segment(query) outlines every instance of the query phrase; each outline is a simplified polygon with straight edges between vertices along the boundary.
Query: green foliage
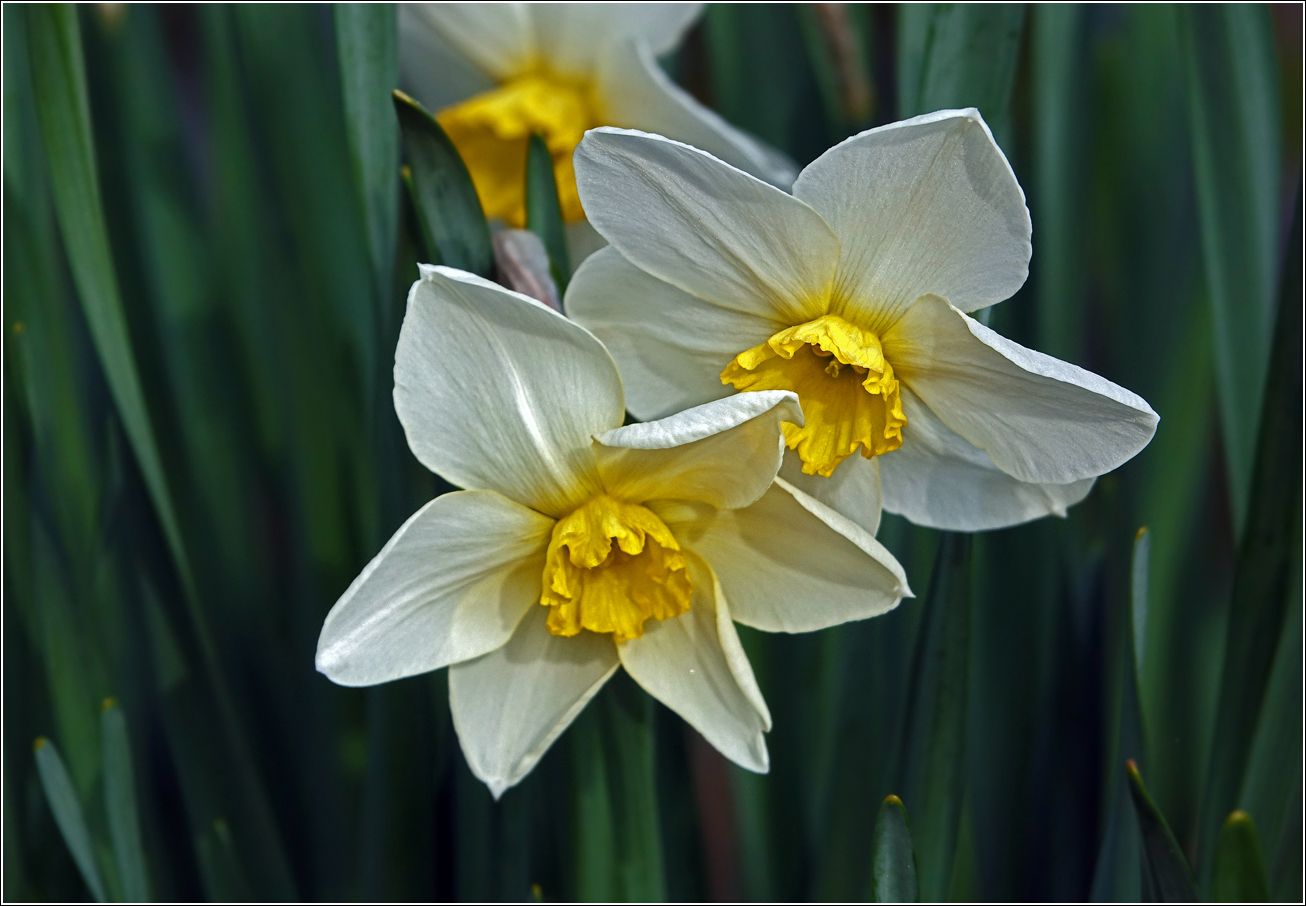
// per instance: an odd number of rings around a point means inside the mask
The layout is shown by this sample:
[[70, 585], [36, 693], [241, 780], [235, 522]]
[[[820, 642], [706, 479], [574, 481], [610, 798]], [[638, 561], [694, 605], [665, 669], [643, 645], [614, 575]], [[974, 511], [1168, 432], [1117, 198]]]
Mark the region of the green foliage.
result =
[[[711, 5], [667, 66], [691, 94], [803, 165], [853, 132], [944, 107], [978, 106], [1020, 178], [1035, 224], [1030, 283], [992, 312], [994, 326], [1016, 341], [1086, 367], [1142, 394], [1162, 416], [1154, 442], [1061, 519], [968, 537], [923, 530], [887, 513], [878, 538], [903, 562], [918, 597], [880, 618], [803, 636], [739, 631], [774, 719], [767, 776], [727, 766], [678, 719], [625, 678], [604, 690], [524, 781], [496, 802], [465, 767], [450, 718], [444, 672], [363, 691], [334, 687], [312, 669], [317, 633], [330, 606], [408, 514], [449, 487], [412, 459], [390, 402], [395, 341], [418, 260], [494, 275], [490, 232], [465, 165], [433, 116], [403, 94], [394, 6], [4, 6], [4, 874], [6, 899], [426, 900], [893, 899], [1109, 900], [1302, 898], [1301, 214], [1301, 147], [1283, 112], [1300, 108], [1300, 28], [1284, 10], [1238, 6]], [[527, 215], [565, 286], [570, 262], [548, 149], [535, 139], [527, 159]]]

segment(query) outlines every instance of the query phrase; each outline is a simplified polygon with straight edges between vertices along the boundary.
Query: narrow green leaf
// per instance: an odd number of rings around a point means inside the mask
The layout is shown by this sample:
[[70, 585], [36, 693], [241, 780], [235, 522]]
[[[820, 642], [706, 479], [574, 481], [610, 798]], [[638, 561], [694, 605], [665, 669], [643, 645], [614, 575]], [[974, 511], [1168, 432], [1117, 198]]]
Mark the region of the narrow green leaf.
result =
[[254, 899], [229, 826], [223, 818], [217, 818], [196, 838], [196, 850], [201, 870], [210, 899], [219, 902], [247, 902]]
[[136, 902], [148, 901], [150, 897], [148, 875], [141, 836], [130, 743], [126, 722], [121, 706], [113, 699], [105, 699], [101, 713], [102, 749], [106, 814], [124, 900]]
[[1130, 653], [1134, 659], [1135, 676], [1143, 674], [1145, 639], [1147, 625], [1151, 538], [1148, 527], [1140, 527], [1136, 535], [1131, 565], [1131, 607], [1132, 649]]
[[924, 605], [924, 617], [913, 667], [913, 683], [900, 763], [903, 801], [910, 804], [916, 817], [914, 835], [922, 900], [943, 900], [948, 894], [964, 797], [971, 609], [971, 535], [942, 532]]
[[604, 689], [601, 697], [604, 732], [613, 803], [620, 806], [613, 809], [617, 843], [616, 866], [618, 899], [634, 902], [658, 902], [666, 899], [661, 834], [654, 765], [653, 700], [621, 671]]
[[878, 903], [901, 902], [918, 902], [919, 896], [916, 862], [909, 821], [903, 802], [896, 796], [890, 795], [882, 802], [875, 824], [872, 848], [872, 901]]
[[566, 242], [565, 225], [562, 216], [551, 155], [542, 138], [533, 134], [528, 145], [526, 176], [526, 198], [527, 228], [539, 236], [548, 253], [559, 295], [561, 297], [570, 278], [570, 265]]
[[1280, 174], [1280, 144], [1278, 90], [1269, 8], [1261, 4], [1192, 4], [1179, 8], [1187, 60], [1190, 118], [1204, 260], [1213, 320], [1218, 399], [1236, 527], [1240, 538], [1247, 519], [1256, 442], [1273, 320]]
[[1234, 811], [1227, 817], [1220, 834], [1215, 853], [1210, 898], [1214, 902], [1266, 902], [1271, 900], [1268, 877], [1255, 825], [1250, 815], [1242, 811]]
[[1195, 902], [1197, 897], [1191, 873], [1183, 852], [1164, 818], [1149, 796], [1135, 763], [1131, 759], [1126, 766], [1130, 790], [1143, 842], [1141, 857], [1144, 899], [1153, 902]]
[[1203, 854], [1209, 853], [1221, 818], [1239, 804], [1236, 799], [1242, 787], [1255, 731], [1284, 621], [1293, 569], [1296, 527], [1300, 522], [1303, 388], [1302, 383], [1302, 261], [1295, 251], [1303, 244], [1302, 195], [1299, 188], [1293, 229], [1281, 281], [1279, 305], [1255, 460], [1249, 513], [1235, 568], [1218, 713], [1203, 808]]
[[489, 229], [469, 173], [451, 141], [430, 113], [408, 95], [396, 90], [393, 97], [409, 168], [414, 204], [423, 232], [422, 239], [430, 262], [459, 268], [489, 278], [493, 268], [493, 255]]
[[616, 867], [615, 836], [612, 801], [599, 724], [599, 708], [589, 707], [580, 714], [569, 730], [568, 737], [572, 762], [572, 781], [575, 799], [576, 865], [577, 899], [582, 902], [613, 902], [616, 897]]
[[937, 4], [903, 4], [899, 6], [899, 116], [905, 118], [941, 109], [977, 106], [1001, 145], [1006, 137], [1010, 100], [1026, 13], [1023, 4]]
[[390, 93], [398, 83], [396, 10], [393, 3], [341, 3], [332, 5], [343, 100], [346, 135], [355, 184], [365, 216], [379, 306], [387, 303], [392, 275], [397, 226], [398, 200], [399, 132], [391, 110]]
[[90, 330], [114, 399], [184, 586], [193, 591], [193, 576], [164, 472], [131, 346], [107, 235], [96, 166], [80, 33], [75, 8], [65, 4], [35, 5], [27, 11], [28, 34], [38, 114], [48, 158], [56, 212], [72, 272]]
[[34, 742], [35, 757], [40, 778], [46, 798], [65, 842], [88, 888], [97, 902], [106, 902], [105, 890], [95, 863], [91, 840], [82, 809], [63, 761], [54, 745], [43, 736]]

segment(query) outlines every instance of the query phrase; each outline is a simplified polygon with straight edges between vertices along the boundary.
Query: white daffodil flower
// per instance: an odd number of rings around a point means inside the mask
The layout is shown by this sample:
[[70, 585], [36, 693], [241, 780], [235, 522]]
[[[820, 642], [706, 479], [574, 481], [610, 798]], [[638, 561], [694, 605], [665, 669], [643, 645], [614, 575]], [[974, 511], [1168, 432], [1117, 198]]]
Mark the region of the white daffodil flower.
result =
[[726, 756], [752, 771], [767, 771], [769, 715], [732, 621], [770, 631], [801, 632], [882, 614], [910, 593], [900, 565], [869, 533], [775, 476], [783, 455], [781, 421], [803, 422], [794, 393], [775, 391], [732, 397], [652, 422], [622, 427], [625, 408], [622, 382], [608, 352], [590, 332], [533, 300], [456, 269], [426, 266], [411, 291], [396, 354], [394, 400], [411, 449], [423, 464], [463, 489], [430, 501], [403, 525], [336, 603], [323, 623], [316, 668], [343, 686], [372, 685], [448, 666], [453, 722], [470, 768], [497, 796], [523, 778], [618, 666], [685, 719]]
[[399, 7], [400, 55], [404, 77], [418, 99], [431, 108], [465, 160], [487, 216], [517, 227], [525, 226], [524, 185], [527, 144], [533, 133], [542, 136], [552, 156], [564, 220], [577, 223], [585, 217], [576, 192], [572, 153], [587, 129], [604, 124], [649, 130], [684, 140], [768, 181], [788, 187], [795, 173], [791, 164], [696, 102], [665, 75], [654, 58], [673, 49], [702, 11], [703, 4], [416, 3]]
[[790, 453], [780, 475], [874, 532], [882, 506], [924, 526], [979, 531], [1064, 512], [1086, 495], [1096, 477], [1119, 466], [1148, 444], [1159, 418], [1142, 398], [1094, 374], [1013, 343], [966, 314], [1010, 297], [1026, 281], [1031, 253], [1031, 225], [1022, 189], [977, 109], [942, 111], [867, 131], [832, 148], [802, 171], [789, 195], [691, 147], [654, 135], [606, 128], [589, 132], [575, 155], [579, 193], [588, 217], [611, 246], [586, 261], [567, 289], [566, 311], [606, 343], [623, 371], [631, 413], [647, 419], [739, 391], [792, 390], [800, 399], [806, 421], [783, 426]]

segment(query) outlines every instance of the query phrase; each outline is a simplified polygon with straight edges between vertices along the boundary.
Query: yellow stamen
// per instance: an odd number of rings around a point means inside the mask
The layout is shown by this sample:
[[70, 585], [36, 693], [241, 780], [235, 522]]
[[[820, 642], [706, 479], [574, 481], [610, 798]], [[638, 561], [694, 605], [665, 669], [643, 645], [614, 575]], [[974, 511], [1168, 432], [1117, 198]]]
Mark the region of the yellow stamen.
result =
[[584, 629], [598, 633], [611, 633], [618, 642], [640, 637], [648, 617], [664, 620], [689, 611], [692, 586], [679, 545], [667, 526], [649, 509], [601, 494], [556, 523], [546, 555], [541, 604], [551, 608], [547, 621], [549, 632], [561, 636], [574, 636]]
[[899, 449], [902, 442], [901, 428], [906, 424], [897, 381], [877, 335], [835, 315], [825, 315], [814, 320], [778, 332], [761, 345], [740, 353], [721, 373], [721, 382], [746, 392], [779, 389], [797, 392], [805, 418], [804, 428], [786, 422], [782, 426], [787, 446], [800, 454], [804, 473], [830, 476], [843, 459], [860, 449], [865, 458]]
[[599, 125], [588, 86], [541, 74], [532, 74], [513, 79], [493, 89], [440, 112], [437, 118], [467, 165], [487, 218], [502, 218], [510, 227], [525, 227], [525, 174], [527, 145], [532, 134], [541, 135], [552, 157], [563, 218], [569, 222], [584, 218], [577, 192], [571, 156], [587, 129]]

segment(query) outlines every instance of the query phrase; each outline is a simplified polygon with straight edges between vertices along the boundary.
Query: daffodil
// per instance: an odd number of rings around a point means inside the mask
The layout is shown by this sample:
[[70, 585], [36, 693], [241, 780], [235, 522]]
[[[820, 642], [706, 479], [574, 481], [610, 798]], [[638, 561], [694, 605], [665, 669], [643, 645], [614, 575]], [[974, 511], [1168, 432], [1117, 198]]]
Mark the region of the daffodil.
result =
[[783, 426], [789, 452], [781, 475], [874, 532], [882, 506], [923, 525], [952, 530], [993, 529], [1064, 511], [1087, 494], [1095, 478], [1125, 463], [1151, 439], [1159, 418], [1142, 398], [1091, 372], [1028, 349], [997, 334], [968, 314], [1008, 298], [1026, 281], [1031, 253], [1031, 224], [1022, 188], [977, 110], [946, 110], [863, 132], [831, 149], [803, 170], [789, 195], [699, 150], [657, 135], [607, 128], [589, 132], [575, 154], [579, 193], [591, 222], [611, 245], [585, 262], [567, 290], [565, 310], [608, 344], [626, 379], [630, 412], [646, 419], [735, 393], [790, 390], [800, 398], [805, 420]]
[[552, 156], [564, 219], [579, 223], [584, 216], [576, 191], [571, 155], [587, 129], [605, 124], [651, 130], [690, 142], [754, 174], [787, 187], [795, 172], [787, 161], [701, 106], [667, 77], [654, 58], [673, 49], [702, 10], [703, 4], [632, 4], [418, 3], [399, 6], [401, 65], [418, 99], [431, 108], [465, 160], [487, 216], [513, 227], [525, 226], [524, 179], [527, 144], [533, 133], [542, 137]]
[[406, 522], [344, 593], [324, 621], [316, 667], [337, 683], [359, 687], [447, 667], [452, 718], [469, 765], [496, 796], [523, 778], [619, 665], [733, 761], [758, 772], [767, 770], [769, 714], [732, 621], [770, 631], [801, 632], [884, 613], [910, 592], [899, 564], [866, 531], [783, 481], [774, 481], [783, 454], [781, 422], [803, 422], [794, 393], [774, 390], [720, 400], [652, 422], [624, 426], [624, 389], [610, 354], [590, 332], [533, 300], [456, 269], [425, 266], [410, 293], [396, 354], [394, 400], [411, 449], [421, 463], [464, 489], [433, 499]]

